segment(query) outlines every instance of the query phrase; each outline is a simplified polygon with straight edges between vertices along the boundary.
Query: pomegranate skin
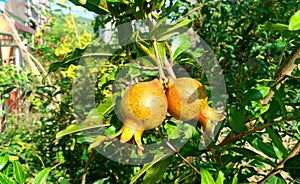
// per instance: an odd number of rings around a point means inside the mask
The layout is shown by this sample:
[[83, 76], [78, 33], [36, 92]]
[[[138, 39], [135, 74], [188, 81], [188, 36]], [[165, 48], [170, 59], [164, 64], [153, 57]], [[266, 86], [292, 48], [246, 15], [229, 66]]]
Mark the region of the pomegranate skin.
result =
[[121, 101], [120, 106], [120, 111], [125, 123], [125, 125], [128, 120], [132, 121], [126, 125], [134, 128], [147, 130], [145, 129], [152, 129], [162, 124], [166, 116], [167, 112], [167, 106], [168, 102], [164, 92], [164, 88], [162, 84], [157, 78], [152, 81], [148, 82], [142, 82], [134, 85], [126, 92]]
[[177, 119], [184, 121], [188, 121], [194, 119], [201, 123], [203, 132], [206, 140], [210, 140], [213, 136], [213, 129], [212, 131], [213, 124], [215, 124], [219, 121], [223, 120], [225, 117], [221, 112], [216, 110], [212, 108], [208, 105], [208, 98], [207, 93], [205, 87], [201, 83], [194, 79], [190, 78], [181, 78], [175, 79], [169, 78], [169, 81], [167, 85], [167, 89], [166, 94], [168, 101], [168, 111], [171, 115]]
[[177, 119], [184, 121], [188, 121], [193, 119], [197, 119], [198, 116], [201, 111], [207, 104], [207, 95], [205, 87], [199, 82], [197, 80], [190, 78], [185, 78], [171, 79], [170, 77], [167, 87], [166, 95], [168, 100], [168, 110], [171, 115]]
[[128, 142], [133, 136], [136, 143], [139, 147], [140, 151], [143, 150], [141, 138], [144, 130], [148, 129], [152, 129], [161, 125], [164, 121], [166, 117], [168, 104], [166, 96], [165, 96], [163, 84], [157, 79], [155, 79], [149, 82], [141, 82], [134, 85], [126, 92], [121, 101], [119, 106], [121, 115], [123, 119], [123, 125], [121, 129], [116, 133], [116, 137], [121, 134], [120, 141], [122, 143]]

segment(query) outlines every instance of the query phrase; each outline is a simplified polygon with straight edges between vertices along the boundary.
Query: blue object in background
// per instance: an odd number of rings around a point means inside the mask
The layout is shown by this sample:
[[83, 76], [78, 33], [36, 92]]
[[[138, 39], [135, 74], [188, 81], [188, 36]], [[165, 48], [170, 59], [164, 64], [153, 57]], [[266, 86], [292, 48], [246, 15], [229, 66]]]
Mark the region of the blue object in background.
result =
[[[0, 0], [0, 9], [4, 9], [5, 9], [6, 4], [6, 0]], [[3, 12], [0, 10], [0, 14], [1, 13]]]

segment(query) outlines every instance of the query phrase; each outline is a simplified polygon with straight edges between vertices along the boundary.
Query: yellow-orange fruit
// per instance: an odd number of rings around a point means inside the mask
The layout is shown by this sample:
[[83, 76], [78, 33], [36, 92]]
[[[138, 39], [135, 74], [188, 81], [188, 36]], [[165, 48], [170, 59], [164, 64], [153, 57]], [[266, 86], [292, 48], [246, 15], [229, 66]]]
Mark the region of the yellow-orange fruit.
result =
[[211, 137], [212, 132], [210, 124], [215, 121], [219, 121], [225, 118], [223, 114], [216, 110], [210, 107], [207, 102], [208, 98], [207, 93], [205, 87], [201, 83], [194, 79], [190, 78], [181, 78], [175, 79], [169, 78], [167, 85], [167, 89], [166, 94], [168, 101], [168, 110], [171, 115], [177, 119], [184, 121], [188, 121], [194, 119], [198, 120], [202, 125], [204, 130], [210, 134]]
[[138, 83], [132, 86], [125, 94], [121, 100], [120, 105], [120, 112], [122, 117], [124, 121], [121, 130], [117, 133], [121, 134], [120, 141], [123, 143], [129, 141], [133, 136], [138, 146], [142, 146], [141, 137], [144, 130], [148, 129], [152, 129], [162, 124], [165, 119], [167, 112], [167, 107], [168, 105], [166, 96], [165, 96], [163, 84], [157, 79], [153, 79], [155, 80], [148, 82], [144, 82]]

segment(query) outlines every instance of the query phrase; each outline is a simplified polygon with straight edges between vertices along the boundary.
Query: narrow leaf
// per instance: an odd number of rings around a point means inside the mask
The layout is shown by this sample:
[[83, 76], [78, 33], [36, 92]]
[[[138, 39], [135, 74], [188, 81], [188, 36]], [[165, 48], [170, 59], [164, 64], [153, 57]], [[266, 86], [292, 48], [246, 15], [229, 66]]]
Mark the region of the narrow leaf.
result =
[[223, 184], [225, 180], [225, 177], [222, 171], [219, 171], [217, 181], [216, 179], [216, 184]]
[[14, 161], [13, 163], [13, 167], [14, 177], [16, 181], [20, 184], [21, 184], [25, 183], [26, 179], [25, 173], [20, 162], [18, 161]]
[[158, 41], [162, 41], [167, 40], [171, 37], [185, 32], [188, 30], [188, 26], [192, 21], [189, 19], [185, 19], [172, 23], [174, 24], [168, 25], [162, 25], [158, 27], [154, 30], [151, 33], [152, 36], [156, 37]]
[[94, 128], [104, 127], [105, 126], [109, 126], [109, 124], [102, 124], [94, 125], [90, 126], [92, 125], [83, 124], [79, 125], [77, 124], [74, 124], [70, 125], [65, 129], [61, 131], [59, 131], [56, 135], [56, 139], [59, 139], [66, 135], [82, 131]]
[[5, 156], [0, 157], [0, 171], [4, 168], [9, 160], [9, 155], [7, 154], [3, 155]]
[[[283, 144], [282, 142], [283, 142], [279, 135], [271, 128], [269, 127], [267, 128], [266, 129], [266, 130], [270, 137], [272, 141], [272, 142], [278, 149], [278, 151], [282, 152], [282, 153], [285, 159], [288, 155], [288, 152], [286, 148]], [[273, 150], [276, 151], [277, 151], [277, 150]]]
[[34, 180], [32, 184], [46, 184], [47, 179], [50, 171], [50, 168], [46, 168], [44, 169], [38, 173], [38, 174], [34, 179]]
[[265, 143], [260, 139], [257, 139], [256, 142], [257, 146], [256, 144], [257, 147], [255, 148], [259, 150], [269, 157], [273, 158], [277, 158], [276, 153], [274, 151], [272, 146]]
[[205, 169], [204, 168], [200, 168], [201, 178], [201, 183], [204, 184], [215, 184], [215, 182], [211, 174]]
[[0, 172], [0, 183], [3, 184], [16, 184], [16, 182], [12, 180], [7, 176]]
[[230, 148], [230, 150], [231, 150], [238, 153], [242, 154], [243, 156], [251, 159], [255, 159], [262, 162], [266, 163], [274, 167], [276, 166], [276, 164], [270, 160], [264, 157], [259, 155], [253, 151], [250, 150], [245, 148]]
[[234, 176], [233, 181], [232, 179], [232, 184], [238, 184], [238, 174], [237, 172]]
[[131, 178], [130, 184], [132, 184], [139, 178], [149, 169], [154, 165], [160, 161], [168, 157], [172, 154], [172, 152], [164, 153], [161, 152], [157, 153], [154, 157], [153, 161], [150, 163], [144, 165], [142, 169], [138, 171], [132, 179]]
[[170, 157], [168, 158], [163, 160], [157, 163], [149, 169], [147, 170], [143, 180], [145, 184], [152, 184], [157, 182], [162, 177], [171, 161]]

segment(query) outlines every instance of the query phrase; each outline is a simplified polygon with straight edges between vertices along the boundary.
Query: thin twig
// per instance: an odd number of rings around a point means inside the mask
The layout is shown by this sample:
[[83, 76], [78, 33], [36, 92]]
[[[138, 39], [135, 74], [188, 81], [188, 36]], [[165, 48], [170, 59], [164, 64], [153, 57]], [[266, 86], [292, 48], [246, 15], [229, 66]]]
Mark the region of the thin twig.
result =
[[162, 134], [158, 128], [156, 128], [156, 130], [161, 138], [165, 141], [168, 147], [174, 152], [187, 164], [198, 174], [201, 175], [201, 174], [198, 169], [194, 166], [184, 157], [179, 153], [179, 149], [178, 151], [170, 142], [165, 139], [164, 135], [162, 135]]
[[58, 163], [49, 169], [52, 170], [53, 170], [64, 163], [60, 162]]
[[70, 13], [72, 23], [74, 27], [75, 34], [77, 38], [78, 43], [80, 48], [82, 47], [81, 42], [80, 35], [79, 37], [78, 31], [74, 18], [74, 16]]
[[285, 162], [291, 158], [297, 155], [300, 151], [300, 141], [298, 141], [298, 142], [294, 147], [287, 157], [280, 162], [272, 171], [259, 182], [260, 183], [262, 184], [266, 182], [269, 178], [278, 173], [281, 172], [281, 171], [284, 167]]
[[[161, 79], [164, 81], [166, 80], [166, 77], [163, 71], [161, 59], [159, 53], [157, 46], [157, 41], [155, 37], [153, 36], [151, 39], [152, 41], [155, 53], [155, 55], [156, 59], [155, 59], [157, 67], [158, 67], [158, 71]], [[149, 29], [151, 33], [152, 28], [153, 30], [152, 14], [150, 13], [148, 13], [148, 14]]]
[[87, 161], [85, 165], [82, 177], [82, 181], [81, 184], [85, 184], [86, 180], [86, 176], [88, 168], [89, 165], [92, 159], [94, 154], [95, 154], [96, 150], [94, 149], [92, 149], [90, 153]]
[[245, 136], [255, 132], [260, 131], [266, 128], [275, 124], [280, 123], [278, 122], [274, 123], [270, 123], [269, 125], [269, 123], [259, 127], [253, 129], [249, 131], [240, 133], [232, 137], [228, 137], [230, 138], [224, 140], [216, 146], [220, 147], [228, 143], [237, 139]]
[[170, 63], [166, 58], [164, 62], [168, 75], [172, 77], [172, 78], [176, 78], [176, 76], [172, 68], [173, 64], [173, 55], [170, 45], [169, 46], [168, 42], [164, 41], [166, 42], [164, 42], [166, 47], [169, 54], [170, 59]]

